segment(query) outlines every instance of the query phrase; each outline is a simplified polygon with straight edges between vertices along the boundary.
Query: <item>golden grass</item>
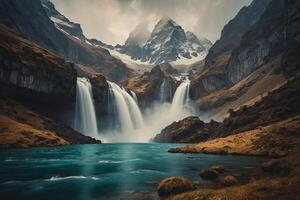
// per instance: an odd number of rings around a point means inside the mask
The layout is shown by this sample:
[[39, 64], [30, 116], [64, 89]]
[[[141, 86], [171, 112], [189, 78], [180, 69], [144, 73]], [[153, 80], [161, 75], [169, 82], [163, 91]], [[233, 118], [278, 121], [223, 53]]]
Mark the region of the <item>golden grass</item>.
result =
[[300, 159], [299, 155], [300, 149], [300, 115], [294, 117], [267, 125], [263, 127], [259, 127], [253, 130], [242, 132], [238, 134], [212, 140], [205, 142], [187, 146], [182, 148], [174, 149], [178, 152], [186, 153], [190, 152], [194, 153], [198, 152], [213, 153], [225, 153], [249, 155], [258, 155], [281, 156], [281, 160], [290, 164], [292, 170], [289, 175], [285, 176], [269, 177], [264, 177], [257, 179], [252, 179], [248, 183], [241, 185], [217, 189], [199, 189], [194, 191], [172, 196], [167, 200], [276, 200], [300, 200]]
[[300, 138], [295, 136], [300, 128], [300, 115], [262, 127], [259, 127], [255, 129], [228, 136], [223, 138], [219, 138], [196, 144], [189, 145], [181, 148], [170, 149], [171, 152], [188, 153], [200, 153], [227, 154], [241, 154], [245, 155], [268, 156], [282, 156], [287, 154], [289, 149], [285, 148], [285, 144], [293, 145], [300, 144]]
[[44, 126], [45, 120], [50, 120], [33, 112], [27, 108], [21, 105], [14, 101], [4, 98], [0, 98], [0, 105], [1, 109], [0, 114], [0, 148], [17, 147], [21, 147], [44, 146], [50, 146], [65, 145], [70, 143], [58, 136], [54, 132], [47, 130]]
[[0, 115], [0, 147], [22, 147], [45, 146], [51, 146], [64, 145], [69, 144], [68, 142], [63, 139], [59, 137], [53, 132], [41, 129], [38, 129], [32, 126], [15, 121], [6, 116]]

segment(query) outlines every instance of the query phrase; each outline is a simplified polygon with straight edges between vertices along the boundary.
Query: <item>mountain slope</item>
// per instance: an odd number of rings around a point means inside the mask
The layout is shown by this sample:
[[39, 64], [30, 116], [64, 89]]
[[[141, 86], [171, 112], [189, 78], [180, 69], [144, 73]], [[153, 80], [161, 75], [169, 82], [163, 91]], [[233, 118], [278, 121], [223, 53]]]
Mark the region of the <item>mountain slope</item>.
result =
[[[227, 66], [230, 59], [233, 50], [238, 47], [243, 36], [250, 28], [254, 24], [258, 21], [260, 17], [263, 13], [270, 0], [263, 1], [255, 0], [247, 7], [243, 7], [239, 12], [229, 23], [225, 25], [222, 31], [220, 39], [216, 41], [209, 51], [205, 59], [205, 64], [204, 69], [193, 75], [192, 88], [203, 88], [209, 92], [217, 90], [228, 85], [227, 72]], [[203, 91], [194, 91], [196, 97], [201, 93], [203, 94]]]
[[66, 115], [74, 108], [76, 89], [76, 81], [77, 73], [73, 64], [57, 56], [51, 52], [37, 45], [18, 33], [7, 28], [6, 26], [0, 25], [0, 122], [0, 148], [32, 147], [33, 146], [52, 146], [72, 144], [93, 143], [97, 143], [101, 142], [85, 136], [62, 124], [64, 120], [58, 120], [60, 123], [49, 118], [50, 116], [56, 119], [61, 119]]
[[[53, 22], [49, 18], [39, 0], [24, 1], [20, 0], [4, 0], [0, 2], [0, 22], [17, 31], [23, 34], [41, 46], [52, 51], [63, 58], [68, 59], [79, 64], [92, 67], [98, 72], [102, 73], [110, 79], [119, 82], [123, 81], [132, 75], [133, 72], [127, 68], [125, 64], [111, 56], [108, 51], [102, 48], [96, 48], [73, 37], [68, 33], [57, 28]], [[62, 27], [60, 24], [56, 26]]]
[[[266, 7], [258, 20], [241, 36], [236, 36], [241, 38], [237, 45], [231, 45], [234, 47], [214, 58], [214, 61], [205, 65], [203, 69], [192, 76], [191, 87], [192, 98], [196, 100], [200, 110], [206, 110], [210, 118], [218, 113], [224, 113], [218, 116], [214, 119], [221, 120], [226, 116], [224, 114], [230, 109], [236, 109], [243, 105], [252, 104], [270, 91], [283, 85], [288, 78], [293, 77], [294, 73], [298, 68], [295, 66], [299, 65], [299, 59], [296, 55], [299, 50], [299, 42], [295, 33], [299, 30], [299, 26], [286, 23], [286, 15], [289, 5], [283, 0], [270, 1]], [[252, 5], [247, 7], [248, 11], [243, 13], [249, 13], [254, 5], [258, 6], [266, 1], [253, 1]], [[290, 38], [286, 37], [286, 30], [293, 30], [294, 34], [290, 34]], [[236, 18], [231, 22], [238, 22], [244, 18], [238, 19], [241, 15], [239, 13]], [[231, 32], [226, 31], [230, 35], [236, 35], [234, 28]]]

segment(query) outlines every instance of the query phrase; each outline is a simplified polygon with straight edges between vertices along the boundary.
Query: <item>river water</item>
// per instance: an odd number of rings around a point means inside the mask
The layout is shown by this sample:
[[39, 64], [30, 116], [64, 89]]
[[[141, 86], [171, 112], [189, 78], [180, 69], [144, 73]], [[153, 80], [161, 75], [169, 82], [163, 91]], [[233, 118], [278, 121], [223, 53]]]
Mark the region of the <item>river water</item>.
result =
[[0, 193], [2, 199], [34, 199], [69, 200], [83, 199], [87, 200], [92, 199], [116, 199], [125, 198], [129, 199], [139, 193], [147, 193], [154, 194], [158, 183], [162, 179], [171, 176], [183, 176], [195, 181], [200, 181], [199, 171], [214, 164], [221, 164], [230, 169], [255, 166], [260, 164], [265, 159], [254, 157], [198, 154], [174, 154], [166, 152], [170, 147], [179, 146], [183, 144], [162, 144], [148, 143], [142, 144], [116, 143], [114, 144], [78, 145], [50, 148], [38, 148], [7, 150], [0, 151]]

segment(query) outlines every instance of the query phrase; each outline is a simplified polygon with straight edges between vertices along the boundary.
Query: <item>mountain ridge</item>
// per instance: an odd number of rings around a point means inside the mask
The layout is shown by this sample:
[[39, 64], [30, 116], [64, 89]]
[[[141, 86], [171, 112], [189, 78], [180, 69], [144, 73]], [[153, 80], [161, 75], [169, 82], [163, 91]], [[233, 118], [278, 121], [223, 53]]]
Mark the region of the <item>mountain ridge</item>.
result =
[[[124, 45], [116, 45], [114, 49], [110, 48], [111, 50], [115, 50], [123, 54], [130, 56], [132, 60], [140, 61], [145, 63], [152, 64], [160, 64], [169, 62], [175, 64], [191, 64], [198, 61], [203, 60], [212, 44], [208, 39], [204, 38], [199, 39], [195, 34], [190, 31], [186, 31], [172, 19], [168, 17], [162, 17], [157, 23], [151, 33], [145, 41], [145, 37], [137, 44], [127, 42], [134, 40], [133, 36], [137, 35], [136, 28], [129, 34], [129, 36]], [[144, 23], [137, 25], [137, 27], [143, 25], [146, 30], [146, 28]], [[139, 40], [138, 36], [136, 40]]]

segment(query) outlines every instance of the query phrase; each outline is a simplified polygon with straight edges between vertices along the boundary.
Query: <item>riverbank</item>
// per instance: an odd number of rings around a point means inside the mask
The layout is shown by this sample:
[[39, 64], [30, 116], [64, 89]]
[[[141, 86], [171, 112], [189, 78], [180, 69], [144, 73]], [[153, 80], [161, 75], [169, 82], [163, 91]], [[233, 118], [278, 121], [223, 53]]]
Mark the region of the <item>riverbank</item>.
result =
[[277, 159], [273, 159], [261, 166], [268, 173], [262, 177], [255, 176], [249, 178], [247, 182], [239, 183], [234, 186], [215, 189], [208, 189], [196, 187], [193, 191], [172, 196], [166, 199], [178, 200], [201, 199], [209, 200], [216, 199], [231, 199], [235, 200], [254, 199], [265, 199], [263, 200], [279, 199], [286, 200], [299, 199], [300, 190], [298, 186], [300, 182], [300, 160], [299, 156], [300, 148], [300, 115], [276, 122], [247, 131], [221, 138], [219, 138], [179, 148], [171, 148], [168, 152], [177, 153], [194, 153], [221, 154], [257, 156], [264, 156], [277, 157]]

